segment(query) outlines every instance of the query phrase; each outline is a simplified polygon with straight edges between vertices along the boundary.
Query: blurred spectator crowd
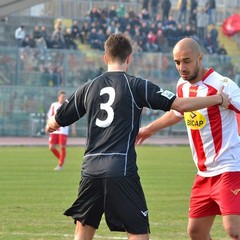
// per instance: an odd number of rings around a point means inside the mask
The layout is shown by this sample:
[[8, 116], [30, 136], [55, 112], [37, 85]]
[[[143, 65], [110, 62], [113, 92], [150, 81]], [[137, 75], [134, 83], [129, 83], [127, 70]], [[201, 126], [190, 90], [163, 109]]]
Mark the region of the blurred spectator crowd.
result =
[[[135, 53], [170, 53], [176, 42], [185, 37], [190, 37], [198, 41], [204, 51], [209, 55], [218, 55], [218, 59], [228, 67], [230, 64], [230, 59], [224, 45], [219, 44], [215, 13], [216, 5], [215, 0], [209, 0], [199, 6], [199, 1], [193, 0], [179, 0], [177, 6], [172, 6], [171, 0], [142, 0], [142, 4], [140, 12], [136, 12], [125, 5], [120, 3], [117, 7], [113, 5], [109, 8], [98, 8], [94, 5], [87, 15], [78, 20], [74, 19], [70, 24], [61, 19], [56, 19], [50, 32], [45, 26], [35, 26], [31, 33], [25, 31], [25, 26], [19, 26], [15, 31], [15, 38], [19, 49], [21, 62], [20, 69], [24, 72], [42, 72], [41, 86], [58, 86], [64, 84], [64, 66], [63, 62], [65, 58], [62, 51], [47, 51], [47, 49], [69, 49], [73, 50], [67, 58], [67, 62], [69, 62], [68, 80], [74, 84], [76, 77], [84, 82], [90, 78], [94, 78], [98, 73], [104, 71], [97, 62], [93, 65], [92, 61], [84, 63], [73, 54], [82, 51], [81, 45], [92, 49], [102, 51], [104, 50], [104, 43], [110, 34], [121, 32], [132, 38]], [[163, 60], [163, 65], [167, 65], [166, 69], [162, 65], [161, 74], [157, 73], [158, 78], [164, 78], [164, 73], [172, 73], [174, 76], [165, 76], [167, 80], [176, 78], [175, 72], [169, 69], [168, 61]], [[154, 68], [159, 70], [159, 65]], [[26, 76], [24, 75], [24, 81], [26, 81]]]
[[[216, 5], [215, 0], [207, 0], [204, 6], [198, 6], [198, 1], [194, 0], [179, 0], [177, 6], [173, 7], [178, 9], [177, 13], [173, 16], [172, 11], [172, 4], [170, 0], [143, 0], [141, 11], [137, 13], [130, 9], [126, 9], [125, 5], [121, 4], [117, 7], [113, 5], [109, 8], [98, 8], [94, 6], [89, 12], [88, 15], [78, 20], [73, 20], [71, 27], [66, 27], [61, 19], [56, 19], [53, 32], [49, 34], [44, 26], [36, 26], [31, 34], [26, 34], [23, 25], [16, 29], [15, 36], [19, 47], [26, 47], [39, 48], [43, 53], [45, 48], [64, 49], [78, 49], [78, 43], [89, 44], [91, 48], [96, 49], [103, 50], [105, 41], [110, 34], [120, 32], [124, 33], [130, 37], [133, 41], [135, 51], [140, 52], [161, 52], [165, 53], [170, 51], [177, 41], [185, 37], [191, 37], [198, 41], [203, 46], [207, 53], [212, 54], [218, 54], [226, 55], [226, 50], [223, 50], [224, 46], [218, 46], [218, 31], [215, 26], [216, 20], [215, 13]], [[211, 30], [208, 29], [211, 24]]]

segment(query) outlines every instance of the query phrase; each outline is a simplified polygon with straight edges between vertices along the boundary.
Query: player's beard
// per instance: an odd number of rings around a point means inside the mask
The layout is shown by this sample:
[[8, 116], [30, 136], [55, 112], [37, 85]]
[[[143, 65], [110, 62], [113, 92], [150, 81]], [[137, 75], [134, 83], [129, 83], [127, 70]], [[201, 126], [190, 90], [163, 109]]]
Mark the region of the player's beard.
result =
[[192, 74], [189, 76], [185, 78], [182, 78], [185, 80], [190, 82], [190, 83], [196, 80], [198, 76], [199, 71], [199, 67], [197, 64]]

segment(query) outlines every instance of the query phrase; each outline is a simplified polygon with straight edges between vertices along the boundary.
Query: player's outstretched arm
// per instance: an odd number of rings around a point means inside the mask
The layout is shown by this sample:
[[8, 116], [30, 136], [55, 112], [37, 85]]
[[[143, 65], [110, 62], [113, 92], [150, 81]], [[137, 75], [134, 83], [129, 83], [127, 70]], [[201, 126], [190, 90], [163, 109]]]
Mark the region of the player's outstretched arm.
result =
[[[224, 93], [223, 90], [223, 86], [216, 95], [205, 97], [197, 97], [185, 98], [176, 98], [173, 103], [171, 108], [176, 110], [180, 112], [184, 112], [197, 110], [203, 108], [204, 108], [215, 105], [220, 105], [225, 108], [228, 108], [229, 102], [230, 100], [229, 95]], [[170, 111], [164, 114], [164, 115], [147, 126], [140, 129], [135, 142], [136, 144], [140, 144], [148, 138], [158, 131], [162, 129], [173, 125], [177, 123], [182, 120], [182, 118], [175, 115], [173, 111]]]
[[229, 95], [223, 92], [223, 87], [218, 91], [219, 92], [215, 95], [204, 97], [198, 97], [180, 98], [176, 98], [173, 103], [171, 107], [171, 108], [180, 112], [185, 112], [192, 111], [200, 109], [205, 108], [216, 105], [220, 105], [225, 108], [228, 108], [229, 102], [231, 100], [229, 97]]
[[139, 145], [148, 138], [158, 131], [167, 127], [169, 127], [177, 123], [182, 120], [182, 118], [175, 115], [173, 111], [169, 111], [162, 116], [145, 127], [140, 128], [138, 135], [137, 135], [135, 143]]

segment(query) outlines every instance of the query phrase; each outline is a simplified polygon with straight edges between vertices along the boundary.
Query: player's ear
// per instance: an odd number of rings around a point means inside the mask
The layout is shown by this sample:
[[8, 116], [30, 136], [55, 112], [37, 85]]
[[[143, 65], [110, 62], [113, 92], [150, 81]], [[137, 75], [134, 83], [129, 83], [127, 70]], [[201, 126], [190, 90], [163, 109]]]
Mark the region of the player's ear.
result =
[[108, 60], [106, 55], [104, 53], [104, 60], [106, 64], [108, 64]]
[[201, 53], [199, 56], [199, 61], [202, 62], [203, 58], [203, 54]]
[[126, 62], [128, 64], [130, 64], [132, 60], [132, 54], [131, 54], [127, 57]]

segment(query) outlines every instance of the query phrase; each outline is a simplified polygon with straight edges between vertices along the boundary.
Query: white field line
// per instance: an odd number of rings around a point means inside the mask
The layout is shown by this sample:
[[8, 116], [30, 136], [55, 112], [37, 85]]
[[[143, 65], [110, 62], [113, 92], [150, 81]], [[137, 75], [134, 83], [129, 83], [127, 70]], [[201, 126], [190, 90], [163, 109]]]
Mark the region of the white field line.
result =
[[[22, 236], [26, 235], [28, 236], [32, 236], [47, 237], [52, 236], [67, 237], [71, 237], [73, 238], [74, 236], [70, 234], [56, 234], [52, 233], [46, 234], [28, 233], [24, 232], [16, 232], [8, 233], [0, 232], [0, 237], [1, 239], [1, 235], [5, 235], [5, 234], [9, 235]], [[101, 239], [105, 239], [122, 240], [126, 240], [129, 238], [125, 237], [119, 237], [107, 236], [103, 236], [95, 235], [94, 238]]]

